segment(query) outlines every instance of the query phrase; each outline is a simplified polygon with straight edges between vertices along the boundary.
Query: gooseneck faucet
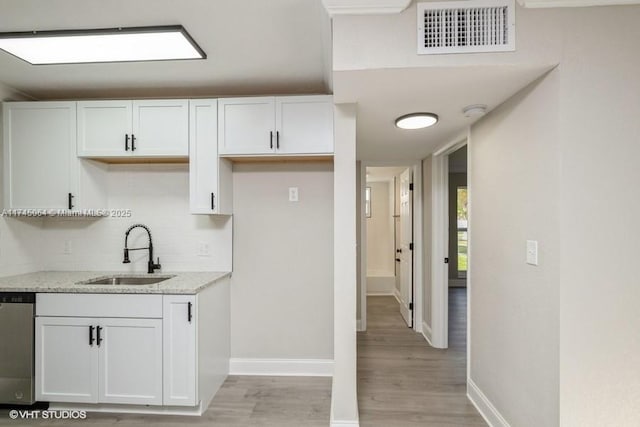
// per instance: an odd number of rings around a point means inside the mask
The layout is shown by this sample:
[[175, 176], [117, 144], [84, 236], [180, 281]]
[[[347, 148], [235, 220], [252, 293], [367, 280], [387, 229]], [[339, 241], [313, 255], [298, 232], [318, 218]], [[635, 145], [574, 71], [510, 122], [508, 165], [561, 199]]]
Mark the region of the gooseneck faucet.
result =
[[[148, 266], [148, 274], [154, 273], [154, 270], [162, 268], [158, 257], [157, 263], [153, 263], [153, 246], [151, 233], [149, 229], [146, 225], [140, 224], [134, 224], [128, 228], [125, 234], [124, 256], [123, 263], [127, 264], [131, 262], [129, 258], [129, 251], [138, 250], [148, 250], [149, 255]], [[128, 248], [128, 238], [131, 231], [136, 228], [143, 228], [147, 232], [149, 240], [148, 247], [132, 248]]]

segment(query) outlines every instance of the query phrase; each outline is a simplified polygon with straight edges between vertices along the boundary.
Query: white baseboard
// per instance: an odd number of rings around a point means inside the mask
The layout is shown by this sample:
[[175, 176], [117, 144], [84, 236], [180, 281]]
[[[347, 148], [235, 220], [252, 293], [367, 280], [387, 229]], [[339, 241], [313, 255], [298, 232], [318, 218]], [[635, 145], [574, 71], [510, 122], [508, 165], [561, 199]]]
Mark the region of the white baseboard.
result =
[[362, 325], [362, 320], [357, 320], [356, 325], [356, 330], [357, 332], [361, 332], [364, 331], [363, 324]]
[[367, 297], [376, 296], [395, 296], [395, 292], [378, 292], [370, 291], [372, 292], [367, 292]]
[[489, 426], [494, 427], [510, 427], [509, 423], [504, 418], [485, 395], [471, 379], [472, 378], [467, 378], [467, 396], [482, 416]]
[[230, 375], [281, 376], [333, 376], [333, 360], [329, 359], [256, 359], [230, 358]]
[[331, 420], [330, 427], [359, 427], [359, 421], [347, 421]]
[[433, 344], [431, 340], [432, 335], [432, 331], [430, 326], [425, 322], [423, 320], [422, 325], [422, 331], [421, 331], [424, 338], [425, 338], [429, 345], [433, 347]]
[[397, 301], [397, 302], [401, 304], [400, 293], [398, 289], [394, 287], [394, 292], [393, 294]]

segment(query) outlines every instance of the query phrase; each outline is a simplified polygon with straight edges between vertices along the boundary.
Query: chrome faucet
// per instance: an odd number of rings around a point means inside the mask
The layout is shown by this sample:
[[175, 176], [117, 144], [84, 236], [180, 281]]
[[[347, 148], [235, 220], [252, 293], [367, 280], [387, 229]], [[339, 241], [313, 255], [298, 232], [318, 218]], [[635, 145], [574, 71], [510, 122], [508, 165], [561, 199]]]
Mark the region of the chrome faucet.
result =
[[[154, 270], [162, 268], [158, 257], [157, 263], [153, 263], [153, 247], [151, 233], [149, 229], [146, 225], [140, 224], [135, 224], [128, 228], [125, 234], [125, 239], [124, 256], [123, 263], [127, 264], [131, 262], [129, 258], [129, 251], [138, 250], [143, 250], [147, 249], [149, 253], [148, 268], [148, 273], [150, 274], [154, 273]], [[128, 246], [128, 238], [131, 231], [136, 228], [143, 228], [147, 232], [149, 240], [148, 247], [133, 248], [129, 249]]]

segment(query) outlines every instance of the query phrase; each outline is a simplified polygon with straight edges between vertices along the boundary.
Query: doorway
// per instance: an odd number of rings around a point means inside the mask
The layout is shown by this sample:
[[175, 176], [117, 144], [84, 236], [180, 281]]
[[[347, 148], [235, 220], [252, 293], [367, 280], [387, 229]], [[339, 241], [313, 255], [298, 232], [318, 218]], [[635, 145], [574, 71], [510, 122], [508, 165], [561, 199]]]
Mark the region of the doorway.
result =
[[366, 176], [364, 188], [364, 209], [365, 222], [363, 231], [365, 244], [364, 288], [361, 292], [361, 298], [364, 300], [362, 318], [366, 318], [366, 299], [384, 296], [393, 296], [398, 304], [398, 312], [409, 328], [414, 328], [416, 319], [414, 307], [415, 292], [414, 281], [414, 215], [413, 211], [414, 171], [412, 167], [406, 166], [396, 167], [366, 167]]

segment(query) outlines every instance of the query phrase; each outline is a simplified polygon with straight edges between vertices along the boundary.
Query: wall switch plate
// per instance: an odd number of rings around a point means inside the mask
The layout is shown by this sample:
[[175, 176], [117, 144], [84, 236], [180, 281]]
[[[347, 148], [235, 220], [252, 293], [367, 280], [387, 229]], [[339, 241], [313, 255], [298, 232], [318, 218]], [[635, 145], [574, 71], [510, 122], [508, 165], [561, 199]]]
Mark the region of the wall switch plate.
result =
[[68, 255], [72, 254], [72, 244], [70, 240], [65, 240], [64, 243], [63, 253], [66, 255]]
[[296, 202], [299, 200], [298, 195], [298, 187], [289, 187], [289, 201], [292, 202]]
[[538, 241], [528, 240], [526, 242], [526, 260], [527, 264], [538, 266]]

